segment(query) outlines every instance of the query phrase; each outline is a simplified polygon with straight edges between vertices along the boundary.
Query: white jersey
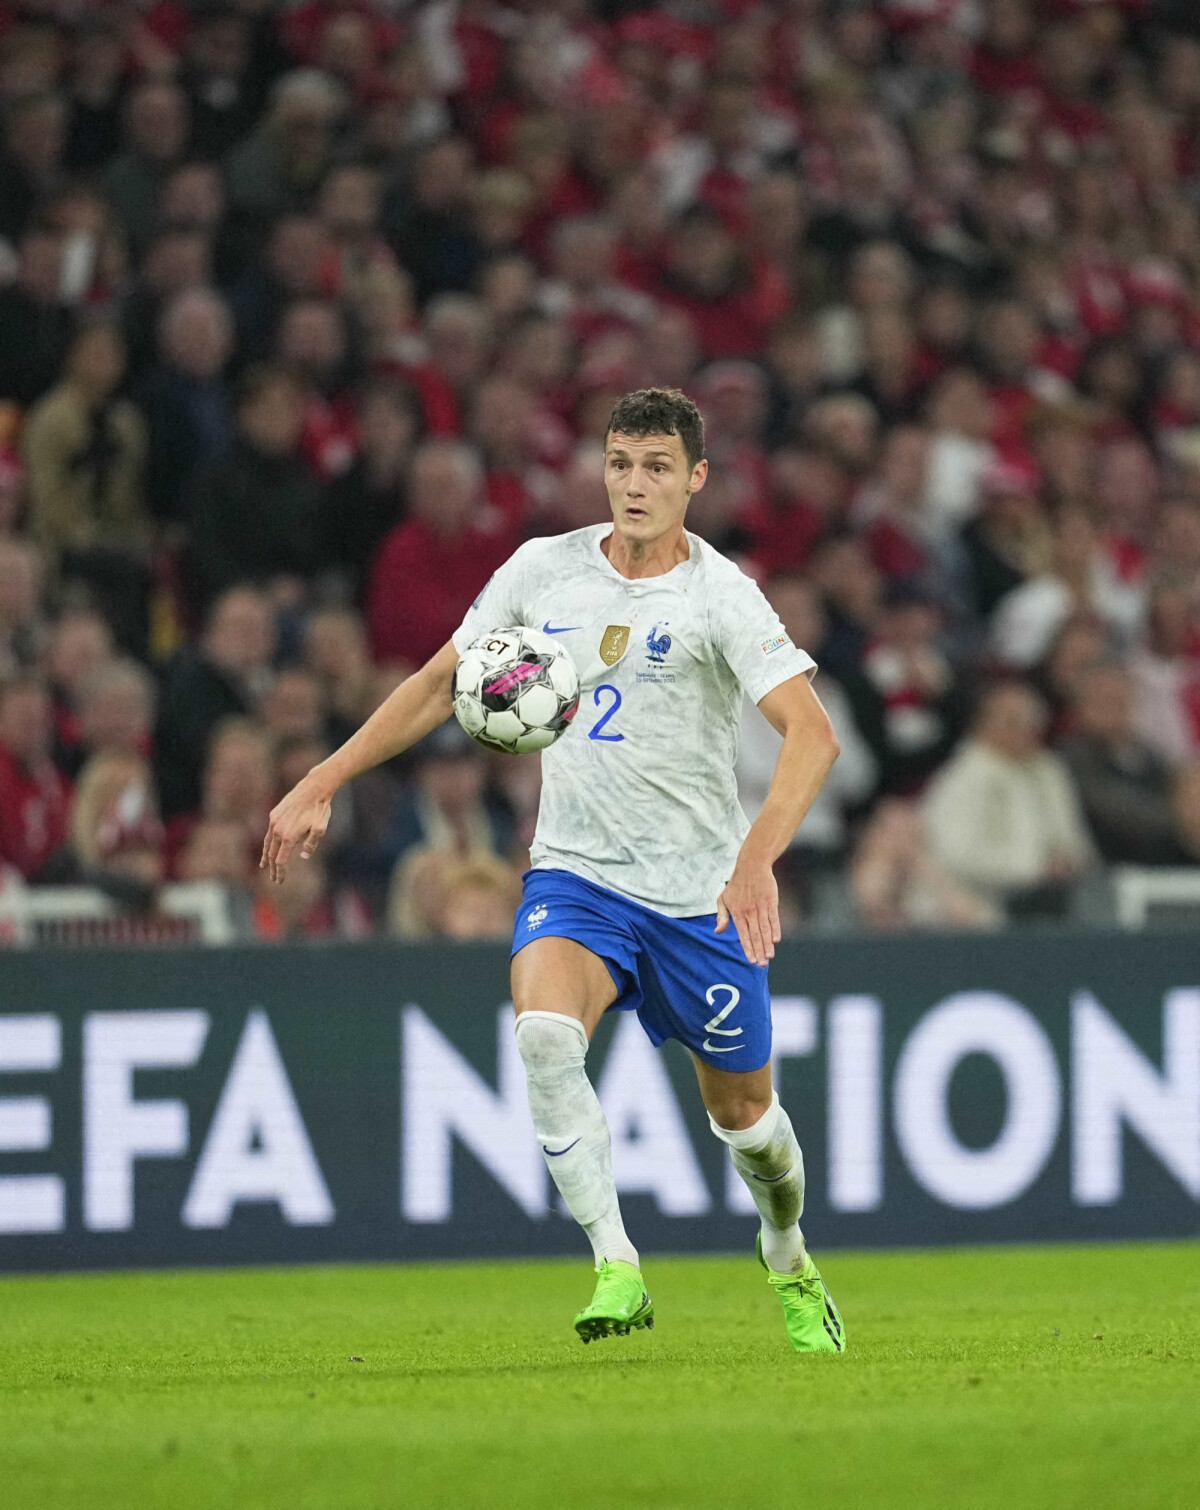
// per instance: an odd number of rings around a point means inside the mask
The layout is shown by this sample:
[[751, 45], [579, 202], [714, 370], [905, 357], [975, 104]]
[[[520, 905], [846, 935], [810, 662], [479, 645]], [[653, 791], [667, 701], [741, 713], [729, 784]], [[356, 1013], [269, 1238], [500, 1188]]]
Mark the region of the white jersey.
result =
[[566, 870], [667, 915], [685, 917], [713, 913], [749, 826], [738, 802], [735, 776], [742, 691], [756, 703], [780, 683], [815, 669], [813, 659], [793, 645], [756, 583], [704, 542], [688, 532], [689, 558], [662, 576], [631, 580], [618, 573], [600, 547], [613, 528], [610, 523], [526, 543], [494, 574], [453, 638], [460, 655], [472, 641], [496, 628], [522, 625], [560, 636], [580, 675], [580, 708], [568, 732], [543, 753], [543, 787], [532, 858], [534, 868]]

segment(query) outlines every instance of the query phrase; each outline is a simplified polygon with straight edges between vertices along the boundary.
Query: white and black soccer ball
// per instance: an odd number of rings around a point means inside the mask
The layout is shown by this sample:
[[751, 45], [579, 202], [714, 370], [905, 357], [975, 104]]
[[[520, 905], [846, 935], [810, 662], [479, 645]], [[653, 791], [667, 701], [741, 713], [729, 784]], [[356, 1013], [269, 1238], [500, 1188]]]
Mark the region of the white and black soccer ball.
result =
[[525, 753], [541, 750], [552, 744], [566, 731], [578, 708], [580, 691], [577, 670], [562, 644], [540, 630], [517, 626], [499, 628], [471, 642], [457, 663], [452, 686], [454, 712], [463, 729], [481, 745], [509, 753]]

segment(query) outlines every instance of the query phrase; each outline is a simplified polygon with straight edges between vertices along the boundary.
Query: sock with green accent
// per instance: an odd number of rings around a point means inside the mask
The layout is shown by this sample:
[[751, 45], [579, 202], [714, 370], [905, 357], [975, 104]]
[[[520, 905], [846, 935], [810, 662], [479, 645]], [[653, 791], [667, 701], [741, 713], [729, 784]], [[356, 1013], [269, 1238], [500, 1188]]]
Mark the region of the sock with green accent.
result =
[[589, 1042], [583, 1025], [574, 1018], [552, 1012], [526, 1011], [517, 1016], [516, 1033], [518, 1048], [526, 1070], [528, 1097], [535, 1130], [550, 1174], [569, 1211], [588, 1235], [597, 1263], [603, 1258], [639, 1266], [638, 1254], [627, 1236], [621, 1217], [611, 1162], [611, 1139], [606, 1118], [584, 1067]]
[[770, 1107], [750, 1129], [726, 1130], [709, 1117], [713, 1134], [730, 1147], [733, 1164], [747, 1185], [760, 1215], [763, 1258], [771, 1269], [782, 1274], [798, 1274], [806, 1261], [804, 1239], [799, 1224], [804, 1198], [804, 1161], [791, 1122], [775, 1095]]

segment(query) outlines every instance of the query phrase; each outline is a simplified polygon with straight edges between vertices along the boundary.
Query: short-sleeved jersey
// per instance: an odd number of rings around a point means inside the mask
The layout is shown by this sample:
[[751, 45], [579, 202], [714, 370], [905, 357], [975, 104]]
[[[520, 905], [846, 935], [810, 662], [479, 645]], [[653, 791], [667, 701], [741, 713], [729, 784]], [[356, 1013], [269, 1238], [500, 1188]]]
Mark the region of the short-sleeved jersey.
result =
[[756, 702], [785, 680], [814, 671], [814, 661], [793, 644], [755, 582], [699, 538], [688, 533], [689, 558], [664, 575], [633, 580], [621, 576], [600, 548], [611, 523], [526, 543], [494, 574], [453, 638], [460, 653], [477, 637], [499, 627], [525, 625], [560, 637], [578, 670], [582, 689], [579, 711], [570, 729], [543, 754], [543, 787], [532, 855], [533, 868], [567, 870], [664, 914], [681, 917], [713, 913], [749, 826], [738, 802], [735, 775], [742, 690]]

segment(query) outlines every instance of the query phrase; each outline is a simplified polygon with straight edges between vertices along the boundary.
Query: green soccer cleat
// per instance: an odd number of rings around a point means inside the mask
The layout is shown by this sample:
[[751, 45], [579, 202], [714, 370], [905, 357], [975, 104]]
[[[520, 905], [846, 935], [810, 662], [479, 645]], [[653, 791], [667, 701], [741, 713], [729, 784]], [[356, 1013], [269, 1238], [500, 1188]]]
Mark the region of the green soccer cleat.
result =
[[784, 1275], [771, 1270], [763, 1257], [760, 1233], [756, 1240], [757, 1257], [767, 1272], [768, 1281], [778, 1294], [783, 1306], [788, 1336], [796, 1352], [817, 1352], [840, 1353], [845, 1352], [845, 1334], [842, 1319], [811, 1256], [806, 1256], [805, 1264], [799, 1275]]
[[653, 1302], [645, 1290], [640, 1270], [628, 1262], [601, 1260], [598, 1266], [598, 1278], [592, 1300], [574, 1319], [574, 1326], [585, 1345], [594, 1339], [611, 1335], [626, 1336], [632, 1327], [652, 1329], [654, 1325]]

